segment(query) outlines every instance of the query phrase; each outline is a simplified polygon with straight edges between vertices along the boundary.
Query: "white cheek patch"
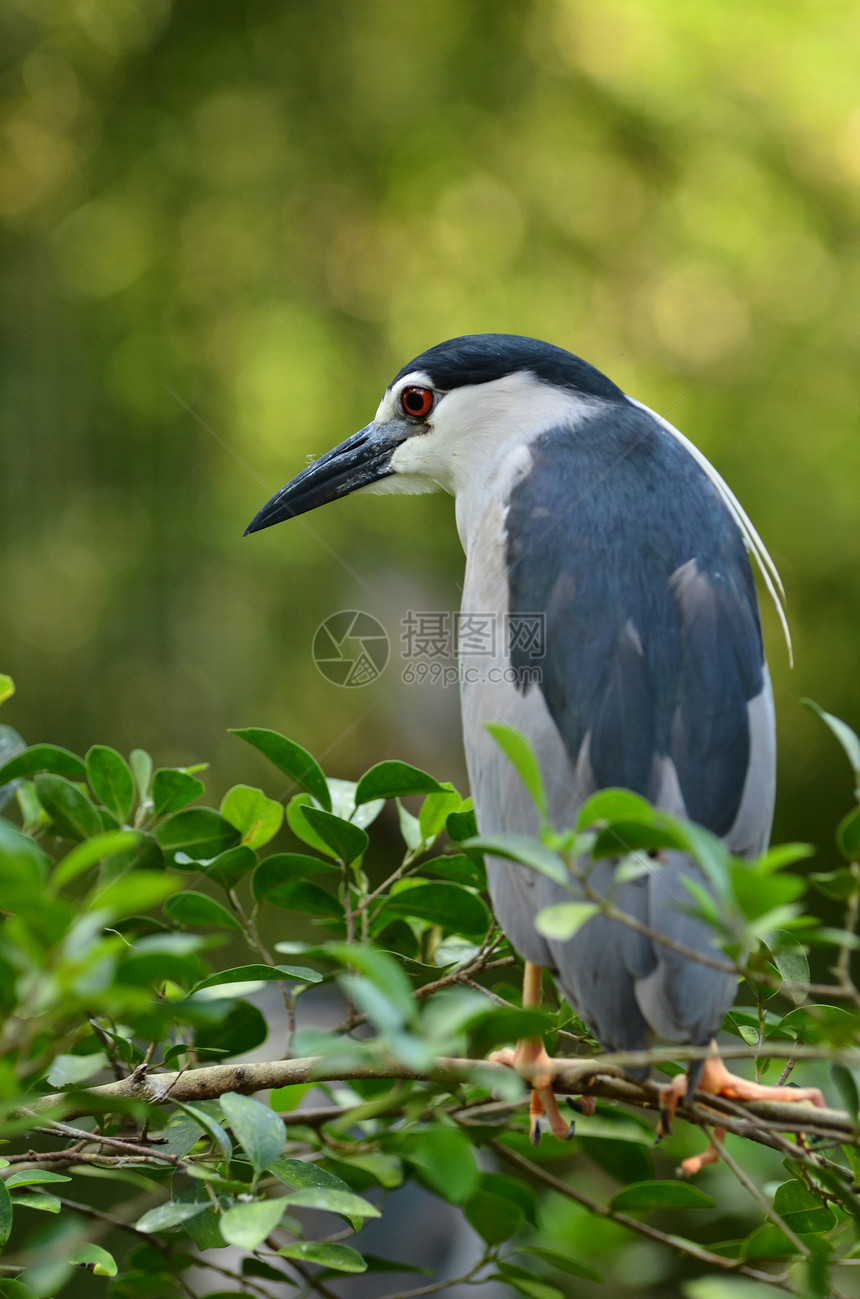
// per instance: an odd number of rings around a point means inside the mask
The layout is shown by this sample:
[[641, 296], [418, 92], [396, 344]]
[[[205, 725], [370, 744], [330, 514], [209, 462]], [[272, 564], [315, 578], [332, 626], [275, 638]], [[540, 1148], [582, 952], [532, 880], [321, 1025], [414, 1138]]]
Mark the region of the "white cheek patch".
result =
[[[590, 418], [601, 403], [544, 383], [529, 372], [520, 371], [486, 383], [462, 386], [441, 394], [425, 426], [417, 422], [413, 432], [394, 451], [390, 464], [394, 475], [369, 490], [381, 492], [427, 492], [442, 489], [456, 496], [463, 491], [472, 494], [491, 477], [499, 463], [519, 447], [523, 454], [512, 462], [510, 472], [514, 477], [530, 466], [527, 444], [541, 430], [564, 425], [573, 427]], [[404, 376], [384, 395], [375, 420], [380, 426], [402, 417], [397, 407], [402, 388], [414, 385], [433, 387], [430, 377], [421, 371]]]
[[381, 495], [386, 494], [425, 494], [441, 490], [440, 484], [428, 478], [413, 474], [397, 472], [391, 475], [364, 486], [354, 491], [352, 495], [365, 494]]
[[397, 477], [419, 476], [428, 479], [433, 484], [424, 490], [436, 490], [442, 485], [438, 482], [439, 462], [437, 438], [432, 429], [426, 433], [417, 432], [397, 447], [392, 456], [390, 464]]

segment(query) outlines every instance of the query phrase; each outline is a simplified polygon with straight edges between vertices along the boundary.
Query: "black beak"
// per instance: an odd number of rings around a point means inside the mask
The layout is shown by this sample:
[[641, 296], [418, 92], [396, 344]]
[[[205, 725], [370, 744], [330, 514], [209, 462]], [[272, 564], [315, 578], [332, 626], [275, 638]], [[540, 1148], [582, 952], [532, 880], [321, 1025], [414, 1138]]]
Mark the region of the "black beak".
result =
[[285, 486], [261, 509], [246, 529], [244, 535], [256, 532], [280, 522], [303, 514], [389, 476], [393, 473], [390, 463], [394, 451], [412, 429], [396, 420], [383, 424], [372, 423], [312, 463]]

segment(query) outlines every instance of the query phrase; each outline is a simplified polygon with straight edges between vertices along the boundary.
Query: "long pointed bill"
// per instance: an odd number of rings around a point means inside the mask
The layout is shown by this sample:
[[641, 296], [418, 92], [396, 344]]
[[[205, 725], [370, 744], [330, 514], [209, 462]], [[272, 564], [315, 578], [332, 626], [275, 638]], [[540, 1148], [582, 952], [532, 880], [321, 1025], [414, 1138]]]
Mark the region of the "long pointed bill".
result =
[[376, 482], [393, 474], [390, 465], [392, 454], [411, 430], [397, 419], [381, 425], [373, 422], [311, 464], [279, 491], [258, 513], [246, 529], [244, 535], [259, 531], [282, 521], [298, 516]]

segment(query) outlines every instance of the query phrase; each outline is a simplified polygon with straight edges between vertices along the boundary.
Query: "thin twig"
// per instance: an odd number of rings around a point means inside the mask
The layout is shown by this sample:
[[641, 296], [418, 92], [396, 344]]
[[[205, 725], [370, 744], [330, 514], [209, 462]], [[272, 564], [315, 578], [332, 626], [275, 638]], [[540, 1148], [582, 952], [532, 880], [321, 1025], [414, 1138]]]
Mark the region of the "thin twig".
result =
[[686, 1238], [666, 1234], [651, 1226], [612, 1209], [557, 1178], [549, 1171], [512, 1150], [495, 1137], [488, 1142], [502, 1160], [534, 1178], [545, 1186], [581, 1205], [594, 1215], [614, 1221], [634, 1232], [677, 1252], [687, 1255], [720, 1270], [735, 1273], [788, 1290], [786, 1280], [758, 1270], [737, 1260], [714, 1254]]

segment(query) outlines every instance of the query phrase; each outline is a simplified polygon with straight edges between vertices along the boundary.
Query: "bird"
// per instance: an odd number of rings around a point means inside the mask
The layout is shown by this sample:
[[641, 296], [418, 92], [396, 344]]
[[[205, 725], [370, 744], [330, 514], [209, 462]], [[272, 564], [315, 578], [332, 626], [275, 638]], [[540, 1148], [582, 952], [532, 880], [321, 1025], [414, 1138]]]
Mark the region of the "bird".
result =
[[[763, 542], [730, 488], [701, 451], [667, 420], [625, 393], [596, 367], [558, 345], [518, 335], [486, 333], [451, 338], [417, 355], [390, 381], [371, 423], [304, 468], [256, 514], [246, 536], [350, 494], [449, 492], [454, 497], [457, 527], [466, 557], [461, 617], [492, 617], [500, 631], [484, 671], [461, 674], [461, 703], [465, 756], [480, 834], [539, 833], [539, 814], [516, 770], [487, 729], [499, 721], [525, 735], [539, 761], [552, 825], [571, 828], [585, 800], [604, 788], [626, 788], [657, 807], [705, 827], [739, 857], [755, 858], [769, 843], [777, 783], [774, 704], [751, 560], [755, 561], [788, 636], [779, 574]], [[708, 886], [692, 858], [672, 850], [660, 853], [644, 872], [614, 883], [618, 859], [588, 862], [590, 887], [637, 922], [636, 929], [600, 910], [566, 940], [545, 937], [534, 925], [542, 909], [570, 899], [571, 889], [509, 860], [487, 858], [488, 885], [496, 919], [525, 964], [523, 1005], [539, 1003], [543, 968], [551, 970], [568, 1001], [605, 1050], [646, 1051], [657, 1041], [707, 1047], [736, 996], [737, 975], [694, 960], [679, 948], [719, 957], [712, 929], [691, 911], [687, 878]], [[697, 1086], [728, 1095], [823, 1101], [817, 1089], [765, 1088], [731, 1076], [716, 1056], [698, 1059], [672, 1088], [666, 1114]], [[552, 1063], [539, 1039], [497, 1055], [531, 1074], [531, 1139], [537, 1140], [544, 1114], [557, 1137], [569, 1134], [552, 1090]], [[689, 1162], [691, 1172], [717, 1156], [710, 1153]]]

